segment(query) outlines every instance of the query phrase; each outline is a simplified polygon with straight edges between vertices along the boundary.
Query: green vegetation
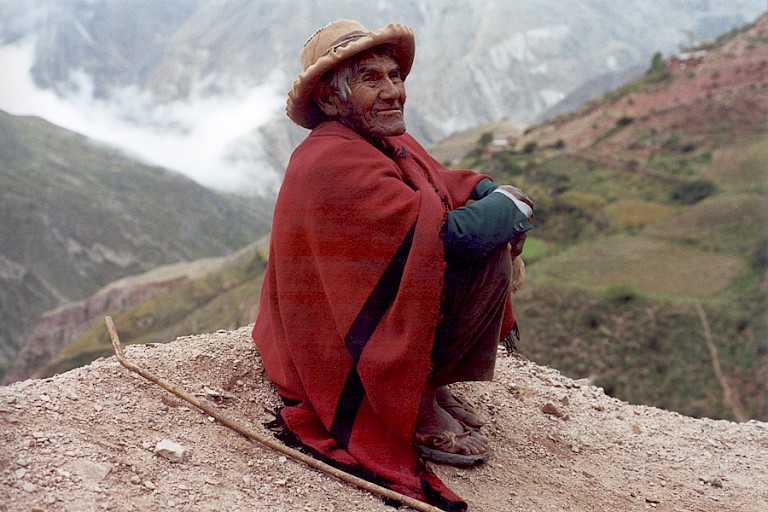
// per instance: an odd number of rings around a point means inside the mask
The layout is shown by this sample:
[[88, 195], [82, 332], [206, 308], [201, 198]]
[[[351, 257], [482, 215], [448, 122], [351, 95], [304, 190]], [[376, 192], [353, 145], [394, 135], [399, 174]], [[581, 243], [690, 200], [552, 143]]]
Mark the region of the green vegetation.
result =
[[[551, 151], [532, 153], [509, 151], [486, 160], [470, 157], [461, 164], [492, 174], [498, 181], [513, 183], [528, 191], [537, 202], [535, 230], [531, 233], [524, 254], [528, 267], [528, 287], [515, 302], [524, 335], [520, 348], [527, 357], [559, 369], [576, 378], [590, 378], [611, 394], [634, 403], [652, 404], [691, 415], [734, 419], [740, 414], [763, 419], [768, 418], [768, 344], [763, 333], [768, 332], [766, 293], [760, 284], [765, 274], [768, 218], [765, 186], [765, 146], [717, 147], [702, 142], [693, 150], [671, 143], [657, 153], [655, 161], [676, 161], [695, 174], [680, 183]], [[738, 405], [724, 403], [722, 387], [714, 371], [712, 355], [704, 339], [705, 328], [710, 330], [725, 377], [737, 394]], [[698, 314], [697, 303], [706, 311], [707, 327]], [[728, 167], [719, 166], [727, 156], [737, 154], [738, 162], [728, 159]]]
[[665, 60], [660, 52], [655, 52], [652, 58], [651, 65], [647, 71], [644, 78], [644, 83], [652, 83], [664, 81], [670, 77]]
[[672, 201], [686, 205], [694, 204], [712, 195], [715, 191], [715, 185], [711, 182], [707, 180], [698, 179], [682, 183], [674, 188], [670, 193], [670, 198]]
[[[530, 154], [508, 151], [487, 161], [470, 159], [461, 163], [491, 174], [500, 182], [516, 183], [537, 200], [536, 227], [529, 237], [524, 256], [528, 265], [528, 291], [515, 302], [525, 336], [520, 347], [528, 357], [560, 369], [575, 378], [590, 378], [608, 392], [629, 402], [651, 404], [692, 415], [735, 419], [733, 406], [725, 403], [703, 335], [704, 327], [694, 304], [702, 303], [718, 350], [720, 364], [731, 386], [737, 389], [740, 411], [750, 417], [767, 418], [768, 347], [762, 334], [768, 330], [766, 297], [759, 284], [765, 271], [768, 210], [764, 189], [760, 194], [752, 192], [767, 177], [763, 151], [746, 147], [744, 151], [728, 148], [705, 148], [711, 157], [702, 162], [696, 151], [686, 151], [682, 158], [698, 160], [692, 167], [702, 176], [670, 186], [666, 180], [591, 163], [554, 152], [532, 159]], [[742, 164], [730, 169], [716, 168], [723, 152], [741, 155]], [[719, 184], [727, 172], [727, 193]], [[665, 150], [680, 155], [676, 146]]]
[[[516, 297], [516, 311], [523, 333], [521, 352], [535, 361], [558, 368], [573, 378], [588, 378], [614, 396], [635, 403], [651, 404], [690, 415], [732, 419], [768, 419], [768, 294], [765, 287], [768, 264], [768, 139], [763, 114], [761, 88], [742, 89], [739, 97], [727, 94], [684, 105], [635, 114], [624, 109], [640, 94], [663, 96], [674, 79], [660, 55], [655, 55], [647, 74], [549, 125], [529, 128], [512, 149], [484, 157], [484, 151], [468, 151], [456, 167], [469, 167], [526, 190], [536, 201], [536, 221], [523, 254], [527, 264], [528, 284]], [[577, 150], [572, 142], [575, 131], [589, 129], [594, 135]], [[724, 385], [733, 390], [734, 402], [725, 402]], [[567, 133], [570, 120], [577, 128]], [[582, 115], [592, 121], [579, 124]]]

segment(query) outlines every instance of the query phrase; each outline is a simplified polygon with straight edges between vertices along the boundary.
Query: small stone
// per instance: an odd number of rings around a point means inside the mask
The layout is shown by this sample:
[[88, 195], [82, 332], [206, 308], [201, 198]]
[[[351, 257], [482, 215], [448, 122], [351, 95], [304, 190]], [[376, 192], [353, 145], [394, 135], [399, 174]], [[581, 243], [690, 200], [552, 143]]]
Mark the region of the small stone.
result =
[[15, 472], [14, 473], [17, 479], [23, 479], [27, 472], [27, 470], [23, 468], [22, 468], [15, 470]]
[[32, 493], [36, 490], [36, 486], [33, 484], [26, 481], [22, 483], [22, 489], [26, 492]]
[[138, 485], [142, 483], [141, 478], [137, 475], [133, 475], [130, 479], [130, 483], [135, 484], [133, 485]]
[[147, 480], [143, 482], [144, 487], [150, 490], [156, 490], [157, 488], [155, 484], [151, 481], [149, 480]]
[[557, 417], [565, 420], [569, 419], [568, 414], [564, 413], [558, 409], [555, 405], [549, 402], [544, 405], [541, 409], [543, 413]]
[[169, 439], [164, 439], [155, 446], [154, 453], [157, 455], [165, 458], [173, 462], [182, 462], [186, 460], [188, 455], [188, 451], [184, 446]]
[[95, 484], [104, 480], [113, 468], [112, 464], [105, 462], [94, 462], [82, 459], [76, 459], [66, 464], [71, 469], [85, 481]]

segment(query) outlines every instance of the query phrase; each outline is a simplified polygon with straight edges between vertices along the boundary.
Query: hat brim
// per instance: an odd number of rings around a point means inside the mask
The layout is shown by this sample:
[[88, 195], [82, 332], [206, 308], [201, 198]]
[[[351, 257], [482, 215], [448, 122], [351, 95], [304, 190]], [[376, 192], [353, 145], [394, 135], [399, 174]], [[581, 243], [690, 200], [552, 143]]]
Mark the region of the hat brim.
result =
[[301, 126], [311, 130], [326, 119], [325, 114], [321, 111], [312, 98], [312, 92], [319, 79], [327, 72], [343, 61], [374, 47], [385, 44], [392, 44], [395, 53], [394, 57], [399, 66], [404, 81], [411, 69], [415, 54], [415, 37], [412, 29], [402, 24], [390, 24], [374, 32], [370, 32], [344, 46], [340, 46], [332, 49], [301, 73], [293, 84], [292, 90], [288, 94], [288, 100], [286, 110], [288, 117]]

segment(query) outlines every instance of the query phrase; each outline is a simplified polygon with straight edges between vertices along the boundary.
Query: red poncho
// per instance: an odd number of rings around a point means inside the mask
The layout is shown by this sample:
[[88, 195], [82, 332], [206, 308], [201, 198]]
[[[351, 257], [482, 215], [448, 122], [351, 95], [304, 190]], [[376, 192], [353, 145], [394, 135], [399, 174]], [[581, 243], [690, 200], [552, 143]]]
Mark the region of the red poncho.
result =
[[280, 412], [285, 425], [308, 450], [331, 462], [365, 475], [399, 492], [453, 510], [464, 510], [467, 506], [441, 482], [418, 457], [412, 443], [420, 400], [430, 368], [430, 356], [439, 317], [444, 268], [441, 230], [447, 210], [463, 205], [484, 176], [467, 170], [448, 170], [437, 162], [409, 135], [388, 138], [387, 154], [338, 122], [327, 122], [316, 128], [294, 151], [276, 204], [269, 255], [253, 337], [269, 376], [289, 405]]

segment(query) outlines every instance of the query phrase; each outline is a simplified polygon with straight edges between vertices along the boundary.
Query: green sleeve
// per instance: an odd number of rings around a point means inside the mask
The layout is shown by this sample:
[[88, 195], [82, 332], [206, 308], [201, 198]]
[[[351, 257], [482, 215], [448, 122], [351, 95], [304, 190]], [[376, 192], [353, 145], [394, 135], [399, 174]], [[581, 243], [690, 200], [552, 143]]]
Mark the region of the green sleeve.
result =
[[486, 257], [500, 246], [508, 242], [517, 235], [527, 232], [532, 226], [526, 217], [510, 199], [502, 194], [493, 194], [491, 190], [485, 196], [468, 206], [464, 206], [448, 212], [442, 232], [446, 261], [474, 259]]

